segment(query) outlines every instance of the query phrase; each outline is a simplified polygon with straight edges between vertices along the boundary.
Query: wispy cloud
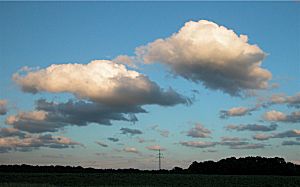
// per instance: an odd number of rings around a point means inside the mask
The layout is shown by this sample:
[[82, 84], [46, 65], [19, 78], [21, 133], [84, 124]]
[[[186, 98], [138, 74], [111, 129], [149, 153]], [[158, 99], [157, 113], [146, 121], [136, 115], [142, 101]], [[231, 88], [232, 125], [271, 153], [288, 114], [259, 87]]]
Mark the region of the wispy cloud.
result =
[[110, 137], [106, 139], [109, 139], [107, 140], [114, 142], [118, 142], [120, 140], [118, 138]]
[[151, 129], [157, 132], [162, 136], [164, 137], [168, 137], [170, 133], [169, 131], [164, 129], [160, 129], [158, 125], [155, 125], [151, 126]]
[[276, 124], [272, 124], [268, 126], [264, 125], [253, 124], [249, 124], [245, 125], [241, 124], [242, 125], [229, 125], [225, 127], [228, 130], [245, 131], [273, 131], [277, 129], [278, 125]]
[[145, 147], [149, 150], [154, 151], [162, 150], [161, 151], [167, 150], [159, 145], [151, 145], [153, 146], [149, 146]]
[[179, 143], [181, 144], [181, 145], [189, 147], [202, 148], [214, 147], [214, 146], [218, 144], [215, 142], [211, 142], [195, 141], [183, 141]]
[[109, 146], [105, 143], [99, 141], [95, 141], [95, 143], [102, 147], [107, 147]]

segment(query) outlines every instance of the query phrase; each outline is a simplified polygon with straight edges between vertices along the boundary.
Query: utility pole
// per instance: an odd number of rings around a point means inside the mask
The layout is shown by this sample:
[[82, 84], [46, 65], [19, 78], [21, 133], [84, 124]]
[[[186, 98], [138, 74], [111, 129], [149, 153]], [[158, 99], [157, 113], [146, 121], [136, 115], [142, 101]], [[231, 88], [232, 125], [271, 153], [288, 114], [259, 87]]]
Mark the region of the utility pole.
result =
[[161, 158], [163, 158], [161, 152], [159, 148], [158, 152], [159, 150], [158, 154], [159, 164], [159, 170], [161, 170]]

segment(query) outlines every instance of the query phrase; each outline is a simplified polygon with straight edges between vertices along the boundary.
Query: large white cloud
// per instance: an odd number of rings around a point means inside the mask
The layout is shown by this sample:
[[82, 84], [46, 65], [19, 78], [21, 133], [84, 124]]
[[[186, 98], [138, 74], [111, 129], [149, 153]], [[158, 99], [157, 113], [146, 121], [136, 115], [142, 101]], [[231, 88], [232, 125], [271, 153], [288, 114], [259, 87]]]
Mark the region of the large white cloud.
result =
[[96, 102], [108, 105], [134, 105], [155, 104], [167, 106], [170, 106], [181, 103], [187, 103], [187, 99], [170, 88], [169, 90], [164, 90], [145, 76], [135, 71], [129, 70], [123, 65], [106, 60], [96, 60], [86, 64], [66, 64], [52, 65], [44, 69], [33, 70], [29, 70], [18, 72], [13, 75], [13, 80], [20, 85], [23, 91], [34, 93], [43, 91], [55, 93], [69, 92], [81, 99], [87, 99]]
[[137, 59], [141, 60], [145, 63], [150, 63], [159, 62], [165, 64], [171, 68], [174, 73], [194, 82], [201, 82], [206, 87], [212, 89], [221, 90], [232, 95], [240, 95], [242, 91], [249, 89], [264, 89], [268, 87], [268, 81], [272, 76], [268, 70], [262, 68], [261, 64], [266, 55], [257, 45], [252, 45], [248, 43], [248, 38], [245, 34], [239, 36], [233, 31], [210, 21], [201, 20], [197, 22], [191, 21], [186, 23], [178, 32], [167, 38], [163, 39], [158, 39], [151, 43], [137, 48], [136, 51]]

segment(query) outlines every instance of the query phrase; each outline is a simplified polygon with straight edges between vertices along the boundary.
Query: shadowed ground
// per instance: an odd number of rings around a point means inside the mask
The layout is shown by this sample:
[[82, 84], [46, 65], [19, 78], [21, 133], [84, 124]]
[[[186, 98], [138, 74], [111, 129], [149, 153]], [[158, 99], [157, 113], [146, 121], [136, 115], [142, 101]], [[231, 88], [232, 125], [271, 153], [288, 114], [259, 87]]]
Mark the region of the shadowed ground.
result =
[[137, 186], [141, 187], [146, 186], [150, 187], [157, 186], [185, 186], [190, 187], [194, 186], [201, 187], [242, 187], [300, 187], [300, 177], [296, 176], [244, 176], [222, 175], [177, 174], [125, 174], [103, 173], [99, 174], [93, 173], [0, 173], [0, 186], [9, 187], [42, 186], [46, 187], [59, 186], [129, 186]]

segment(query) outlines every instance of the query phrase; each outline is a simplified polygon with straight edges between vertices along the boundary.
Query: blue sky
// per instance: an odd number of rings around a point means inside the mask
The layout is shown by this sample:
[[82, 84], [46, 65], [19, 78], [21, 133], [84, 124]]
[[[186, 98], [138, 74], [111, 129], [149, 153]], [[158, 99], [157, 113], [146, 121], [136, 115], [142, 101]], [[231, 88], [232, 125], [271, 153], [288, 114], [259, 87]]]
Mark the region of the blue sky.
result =
[[[43, 2], [0, 2], [0, 13], [0, 75], [0, 100], [6, 101], [3, 107], [6, 112], [0, 116], [0, 129], [13, 128], [17, 132], [28, 133], [31, 142], [35, 138], [42, 142], [40, 146], [34, 145], [25, 146], [19, 142], [25, 142], [24, 137], [0, 134], [4, 143], [0, 145], [3, 150], [0, 156], [0, 163], [20, 163], [78, 165], [109, 168], [130, 167], [156, 169], [156, 149], [158, 145], [164, 150], [164, 168], [171, 168], [176, 165], [187, 167], [193, 160], [217, 160], [224, 157], [254, 155], [283, 157], [290, 161], [299, 162], [299, 134], [295, 130], [300, 129], [299, 105], [300, 37], [300, 7], [298, 2], [126, 2]], [[110, 126], [90, 122], [85, 126], [69, 124], [54, 132], [30, 132], [19, 126], [34, 122], [23, 119], [13, 123], [8, 122], [7, 117], [36, 111], [35, 102], [42, 98], [49, 102], [64, 103], [70, 100], [104, 104], [109, 98], [97, 102], [89, 97], [81, 98], [72, 91], [55, 91], [45, 88], [34, 94], [20, 90], [25, 83], [14, 80], [12, 76], [25, 66], [39, 69], [22, 72], [22, 79], [32, 72], [38, 72], [54, 64], [87, 64], [94, 60], [106, 60], [113, 61], [118, 55], [125, 55], [135, 61], [137, 69], [126, 64], [127, 69], [140, 73], [165, 91], [170, 87], [181, 96], [192, 99], [192, 104], [183, 104], [176, 100], [174, 105], [165, 106], [159, 102], [146, 101], [138, 104], [148, 113], [134, 113], [139, 121], [133, 122], [112, 120]], [[242, 97], [230, 94], [226, 88], [210, 72], [202, 76], [202, 70], [196, 71], [198, 66], [189, 70], [188, 74], [185, 78], [179, 68], [159, 52], [151, 64], [144, 62], [146, 58], [154, 58], [149, 55], [152, 49], [149, 43], [170, 37], [184, 27], [187, 22], [192, 21], [201, 25], [200, 20], [205, 20], [226, 28], [226, 32], [231, 29], [238, 36], [242, 34], [248, 36], [248, 44], [258, 46], [265, 55], [259, 67], [269, 71], [273, 76], [267, 80], [269, 87], [250, 89], [255, 95]], [[264, 126], [277, 125], [275, 130], [264, 131], [252, 130], [226, 130], [227, 125], [241, 125], [245, 128], [248, 124]], [[135, 48], [146, 45], [148, 54], [139, 59]], [[139, 129], [143, 134], [121, 134], [120, 128]], [[188, 136], [188, 132], [194, 128], [199, 133], [209, 132], [206, 137], [196, 137]], [[240, 145], [237, 147], [230, 147], [220, 137], [240, 138], [229, 141]], [[59, 147], [62, 143], [54, 138], [58, 136], [66, 137], [74, 141]], [[52, 135], [53, 140], [49, 143], [37, 138], [45, 134]], [[186, 146], [188, 142], [204, 142], [207, 147]], [[221, 78], [226, 80], [237, 72], [228, 73], [221, 69]], [[271, 136], [265, 140], [257, 140], [252, 137], [261, 133]], [[235, 87], [242, 88], [242, 94], [248, 93], [247, 85], [242, 83]], [[247, 111], [233, 114], [228, 110], [238, 107]], [[203, 61], [201, 56], [194, 60], [191, 54], [193, 66]], [[201, 75], [196, 81], [192, 81], [189, 76], [193, 73]], [[185, 48], [171, 43], [175, 49], [185, 52]], [[219, 117], [222, 110], [228, 112], [226, 119]], [[288, 137], [281, 137], [282, 132], [293, 133]], [[203, 86], [204, 81], [210, 85], [217, 85], [216, 90], [210, 86]], [[108, 141], [109, 137], [119, 138], [118, 142]], [[291, 145], [283, 145], [284, 141], [294, 142]], [[272, 110], [273, 118], [265, 116]], [[138, 143], [138, 138], [147, 140], [142, 143]], [[68, 83], [68, 86], [76, 85], [76, 81]], [[54, 148], [48, 144], [54, 144], [60, 148]], [[274, 118], [275, 112], [282, 117]], [[225, 51], [233, 46], [229, 43]], [[178, 62], [184, 62], [178, 55]], [[100, 146], [96, 141], [108, 146]], [[242, 80], [243, 75], [235, 76]], [[35, 88], [36, 82], [29, 85]], [[47, 79], [41, 77], [41, 82]], [[215, 59], [213, 55], [208, 59]], [[165, 132], [164, 136], [159, 134]]]

